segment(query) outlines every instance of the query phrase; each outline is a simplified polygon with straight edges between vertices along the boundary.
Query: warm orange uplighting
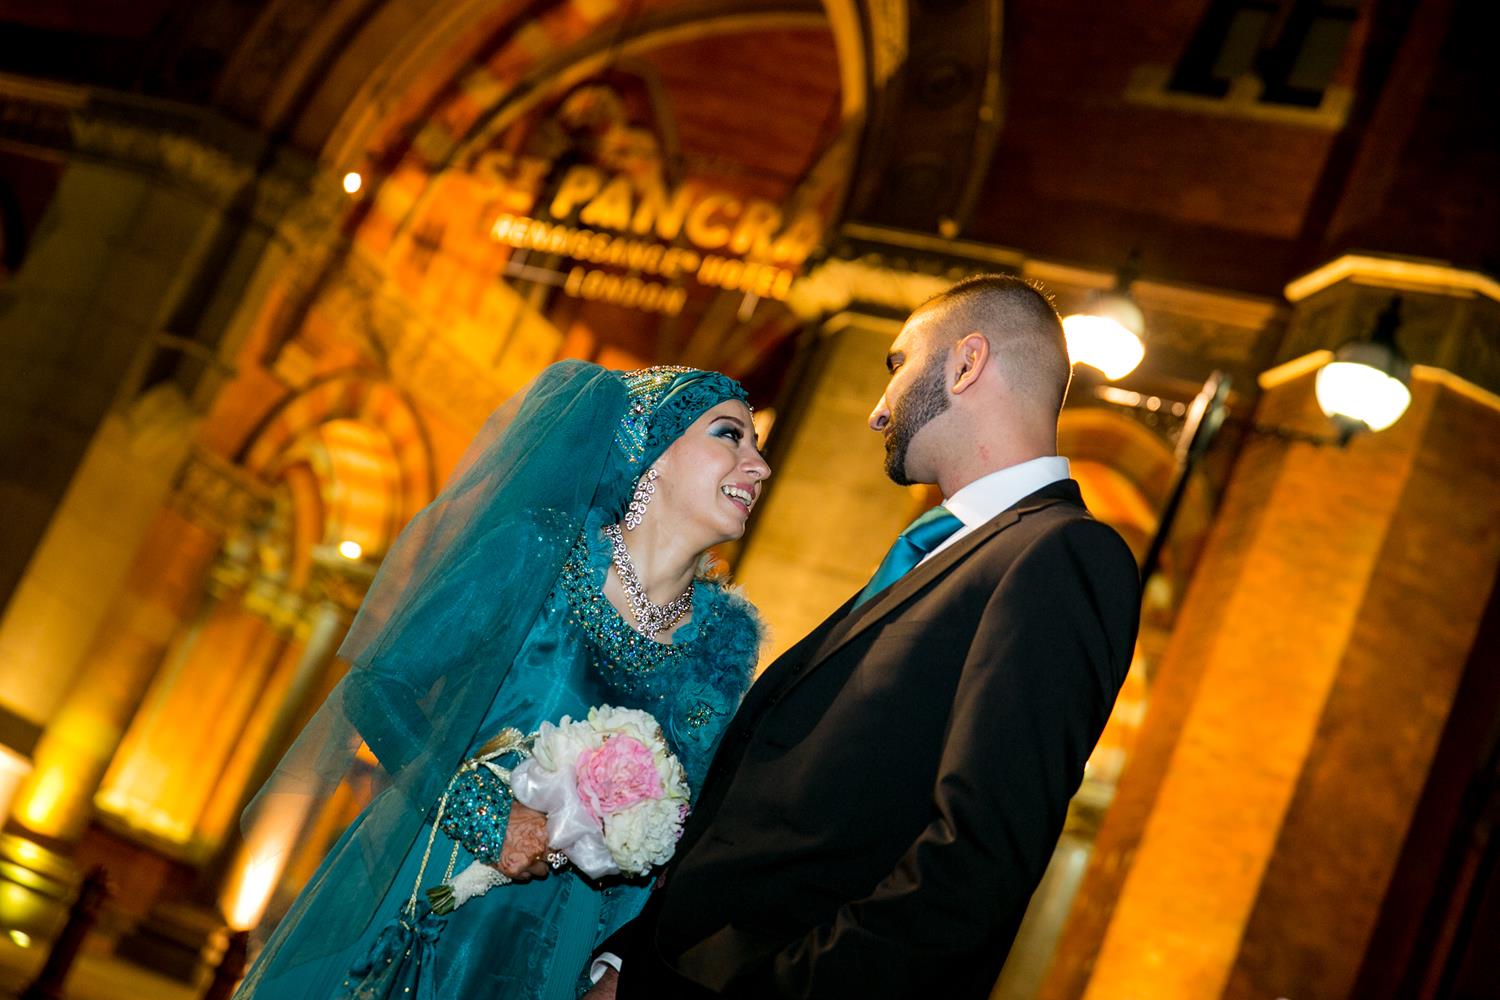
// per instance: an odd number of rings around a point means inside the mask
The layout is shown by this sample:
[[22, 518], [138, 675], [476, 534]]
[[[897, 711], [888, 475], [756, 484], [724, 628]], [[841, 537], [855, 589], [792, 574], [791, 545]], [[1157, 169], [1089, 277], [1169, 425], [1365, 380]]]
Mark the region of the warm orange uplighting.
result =
[[0, 745], [0, 821], [9, 814], [10, 806], [21, 784], [32, 771], [31, 761], [7, 747]]
[[338, 548], [339, 554], [348, 560], [355, 561], [359, 560], [363, 554], [363, 548], [359, 543], [351, 540], [346, 540], [339, 543]]
[[98, 809], [113, 816], [135, 830], [147, 833], [177, 845], [187, 845], [193, 836], [193, 826], [190, 821], [175, 813], [166, 804], [116, 788], [108, 788], [95, 795], [95, 803]]
[[753, 412], [752, 418], [758, 445], [763, 450], [765, 448], [777, 415], [774, 407], [766, 407]]
[[16, 810], [16, 816], [23, 826], [37, 833], [54, 834], [61, 828], [63, 818], [61, 814], [69, 803], [69, 775], [65, 768], [58, 766], [44, 768], [34, 774], [25, 787]]
[[294, 850], [294, 846], [304, 829], [311, 800], [301, 795], [272, 796], [260, 805], [260, 811], [235, 857], [219, 899], [230, 930], [250, 930], [259, 923]]
[[112, 750], [117, 728], [98, 702], [80, 700], [64, 706], [52, 720], [33, 753], [34, 769], [20, 787], [12, 813], [20, 824], [32, 832], [68, 840], [80, 833], [91, 815], [90, 801], [98, 784], [100, 767]]
[[37, 868], [47, 863], [50, 857], [50, 852], [33, 842], [22, 837], [15, 837], [9, 841], [7, 847], [14, 860], [25, 866]]
[[361, 173], [351, 171], [344, 175], [342, 181], [343, 188], [348, 194], [352, 195], [358, 193], [362, 187], [363, 181]]
[[256, 926], [263, 915], [288, 856], [284, 851], [273, 855], [244, 860], [244, 867], [236, 874], [236, 878], [228, 887], [225, 894], [225, 917], [232, 930], [249, 930]]

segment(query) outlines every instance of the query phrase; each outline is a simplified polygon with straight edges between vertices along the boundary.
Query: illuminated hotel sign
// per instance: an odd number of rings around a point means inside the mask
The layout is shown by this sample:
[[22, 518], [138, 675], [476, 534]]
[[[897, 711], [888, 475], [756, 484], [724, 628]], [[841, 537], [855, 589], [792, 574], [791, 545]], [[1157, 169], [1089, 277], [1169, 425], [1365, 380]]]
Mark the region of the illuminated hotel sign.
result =
[[[490, 227], [490, 236], [507, 246], [563, 256], [579, 262], [566, 271], [562, 288], [571, 296], [673, 315], [682, 311], [687, 289], [673, 282], [686, 276], [700, 285], [784, 300], [800, 267], [822, 235], [822, 222], [815, 213], [805, 212], [789, 218], [773, 202], [738, 197], [689, 182], [671, 189], [581, 164], [568, 168], [541, 218], [503, 213]], [[622, 274], [604, 268], [622, 269], [632, 273]]]

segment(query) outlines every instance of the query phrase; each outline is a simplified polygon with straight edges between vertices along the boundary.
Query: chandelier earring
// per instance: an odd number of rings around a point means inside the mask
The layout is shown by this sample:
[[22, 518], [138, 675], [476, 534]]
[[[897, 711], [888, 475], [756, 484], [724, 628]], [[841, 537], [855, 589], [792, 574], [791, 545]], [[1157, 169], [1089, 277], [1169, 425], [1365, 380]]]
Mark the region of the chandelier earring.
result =
[[627, 507], [623, 522], [625, 529], [632, 531], [639, 527], [645, 510], [654, 495], [659, 474], [657, 468], [653, 466], [638, 480], [631, 500]]

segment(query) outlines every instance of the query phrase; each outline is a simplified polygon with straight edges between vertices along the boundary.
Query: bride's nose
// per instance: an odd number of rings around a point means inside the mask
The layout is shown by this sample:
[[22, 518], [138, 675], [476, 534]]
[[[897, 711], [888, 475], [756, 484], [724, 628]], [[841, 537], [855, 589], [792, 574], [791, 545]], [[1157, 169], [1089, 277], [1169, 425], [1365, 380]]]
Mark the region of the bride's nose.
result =
[[754, 456], [743, 463], [742, 468], [745, 473], [754, 477], [758, 482], [768, 479], [771, 474], [771, 470], [764, 457], [757, 452]]

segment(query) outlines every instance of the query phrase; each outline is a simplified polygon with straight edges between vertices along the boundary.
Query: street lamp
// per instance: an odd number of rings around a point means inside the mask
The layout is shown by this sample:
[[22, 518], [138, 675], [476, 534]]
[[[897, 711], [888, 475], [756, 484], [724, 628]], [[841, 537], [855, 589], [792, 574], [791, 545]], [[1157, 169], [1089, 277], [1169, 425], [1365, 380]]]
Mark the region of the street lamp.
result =
[[1351, 341], [1338, 348], [1332, 361], [1318, 371], [1315, 382], [1315, 394], [1321, 410], [1339, 426], [1343, 440], [1359, 430], [1380, 431], [1393, 425], [1409, 406], [1411, 395], [1409, 387], [1411, 368], [1394, 341], [1400, 322], [1400, 297], [1394, 297], [1377, 320], [1375, 328], [1368, 341]]
[[[1141, 563], [1141, 580], [1148, 581], [1158, 568], [1161, 555], [1191, 475], [1224, 423], [1231, 421], [1256, 434], [1321, 446], [1335, 444], [1343, 448], [1358, 431], [1382, 431], [1396, 422], [1410, 403], [1410, 366], [1397, 347], [1395, 337], [1400, 321], [1400, 299], [1396, 296], [1380, 315], [1368, 340], [1344, 343], [1315, 377], [1315, 391], [1321, 410], [1333, 421], [1339, 432], [1333, 438], [1232, 417], [1227, 413], [1230, 379], [1226, 373], [1213, 371], [1189, 407], [1176, 444], [1174, 477], [1155, 532]], [[1108, 401], [1117, 402], [1117, 394], [1100, 389], [1097, 394]]]
[[1089, 294], [1082, 311], [1065, 317], [1062, 322], [1070, 360], [1075, 364], [1084, 364], [1096, 369], [1109, 381], [1118, 380], [1136, 368], [1144, 356], [1144, 316], [1128, 290], [1136, 275], [1136, 259], [1134, 255], [1118, 273], [1116, 285], [1111, 290], [1097, 290]]

